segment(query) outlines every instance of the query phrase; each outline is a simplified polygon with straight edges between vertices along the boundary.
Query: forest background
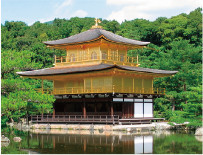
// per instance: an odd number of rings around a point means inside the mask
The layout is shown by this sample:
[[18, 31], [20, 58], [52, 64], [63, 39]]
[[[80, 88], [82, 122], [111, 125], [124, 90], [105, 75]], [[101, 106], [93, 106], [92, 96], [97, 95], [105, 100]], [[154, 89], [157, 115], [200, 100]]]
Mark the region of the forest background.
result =
[[[154, 116], [164, 118], [169, 121], [178, 123], [189, 122], [188, 127], [195, 128], [202, 125], [202, 9], [198, 8], [188, 14], [183, 13], [179, 15], [170, 18], [160, 17], [154, 21], [150, 21], [143, 19], [136, 19], [129, 21], [125, 21], [120, 24], [116, 20], [110, 21], [101, 19], [102, 23], [100, 24], [104, 29], [112, 32], [127, 38], [138, 40], [151, 42], [152, 43], [142, 50], [129, 51], [129, 56], [134, 56], [139, 55], [140, 67], [144, 67], [167, 70], [175, 70], [179, 72], [173, 76], [156, 79], [154, 82], [154, 88], [166, 88], [166, 95], [159, 98], [155, 99], [154, 110]], [[56, 19], [52, 21], [44, 23], [36, 22], [30, 26], [21, 21], [7, 21], [1, 25], [1, 127], [6, 126], [6, 122], [14, 121], [17, 122], [29, 115], [45, 113], [52, 113], [53, 103], [55, 100], [53, 95], [43, 94], [36, 92], [35, 89], [41, 87], [41, 81], [33, 79], [23, 78], [16, 74], [17, 71], [27, 71], [36, 69], [52, 67], [54, 62], [54, 55], [60, 56], [66, 53], [63, 51], [55, 50], [47, 48], [42, 41], [61, 39], [90, 29], [94, 22], [94, 18], [81, 18], [75, 17], [70, 19]], [[52, 82], [48, 81], [44, 81], [44, 88], [52, 88]]]

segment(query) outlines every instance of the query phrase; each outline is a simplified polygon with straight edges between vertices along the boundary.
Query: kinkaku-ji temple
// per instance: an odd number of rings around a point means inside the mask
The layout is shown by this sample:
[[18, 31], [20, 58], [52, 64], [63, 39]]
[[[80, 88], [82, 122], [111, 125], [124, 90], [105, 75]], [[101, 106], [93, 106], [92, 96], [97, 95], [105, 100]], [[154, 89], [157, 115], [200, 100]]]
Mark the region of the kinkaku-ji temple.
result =
[[153, 88], [153, 82], [154, 78], [164, 77], [174, 75], [178, 71], [173, 71], [153, 69], [139, 67], [138, 57], [131, 57], [127, 54], [129, 50], [141, 49], [147, 46], [150, 42], [139, 41], [126, 38], [105, 30], [97, 24], [100, 22], [97, 18], [95, 25], [90, 29], [84, 32], [62, 39], [43, 42], [47, 47], [55, 49], [66, 50], [66, 56], [58, 57], [55, 56], [55, 60], [54, 67], [30, 71], [18, 72], [19, 76], [42, 80], [42, 86], [40, 90], [42, 93], [46, 93], [43, 87], [43, 80], [48, 80], [53, 81], [53, 89], [50, 93], [54, 95], [56, 99], [55, 103], [53, 105], [53, 114], [51, 115], [32, 116], [32, 122], [43, 122], [54, 123], [58, 122], [71, 123], [107, 123], [111, 124], [146, 123], [157, 119], [153, 117], [153, 99], [165, 94], [165, 88]]

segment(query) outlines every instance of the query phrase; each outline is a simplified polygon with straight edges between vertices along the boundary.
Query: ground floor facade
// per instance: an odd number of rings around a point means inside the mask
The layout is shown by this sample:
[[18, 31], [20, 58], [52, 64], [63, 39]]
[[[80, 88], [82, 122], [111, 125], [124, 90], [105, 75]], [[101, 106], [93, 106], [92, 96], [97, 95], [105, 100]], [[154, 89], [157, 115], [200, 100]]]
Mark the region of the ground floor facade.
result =
[[90, 115], [111, 115], [109, 116], [118, 115], [120, 119], [121, 118], [138, 118], [153, 117], [153, 98], [155, 98], [151, 95], [142, 95], [138, 96], [130, 95], [95, 95], [91, 94], [93, 95], [85, 95], [79, 96], [81, 95], [61, 96], [57, 96], [54, 105], [54, 114], [57, 115], [83, 115], [84, 117]]
[[90, 124], [146, 124], [150, 123], [154, 120], [163, 120], [161, 119], [154, 118], [153, 111], [153, 104], [154, 98], [159, 97], [154, 95], [147, 95], [141, 94], [137, 95], [133, 94], [89, 94], [83, 95], [78, 94], [74, 95], [61, 95], [55, 96], [56, 100], [53, 106], [53, 115], [43, 115], [31, 116], [31, 121], [34, 123], [62, 123], [69, 124], [69, 123]]

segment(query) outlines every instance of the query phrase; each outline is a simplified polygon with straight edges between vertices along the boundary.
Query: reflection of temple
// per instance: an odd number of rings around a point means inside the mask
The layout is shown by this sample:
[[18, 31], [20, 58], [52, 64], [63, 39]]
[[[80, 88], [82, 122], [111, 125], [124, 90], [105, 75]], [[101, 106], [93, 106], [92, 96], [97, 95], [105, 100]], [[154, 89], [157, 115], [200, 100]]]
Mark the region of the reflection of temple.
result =
[[[138, 56], [134, 57], [128, 55], [128, 50], [141, 49], [147, 46], [150, 42], [144, 42], [125, 38], [102, 29], [98, 24], [98, 23], [89, 30], [64, 39], [44, 42], [50, 48], [66, 50], [66, 56], [59, 57], [55, 57], [55, 66], [51, 68], [22, 72], [18, 72], [19, 75], [26, 77], [42, 80], [42, 87], [39, 91], [43, 93], [52, 93], [56, 98], [54, 105], [53, 117], [44, 119], [43, 117], [38, 117], [33, 119], [33, 122], [67, 122], [110, 123], [118, 122], [119, 119], [146, 118], [153, 118], [153, 98], [165, 94], [165, 88], [153, 88], [153, 82], [154, 78], [170, 76], [176, 73], [176, 71], [159, 70], [139, 67]], [[45, 90], [43, 86], [43, 80], [47, 80], [53, 81], [53, 90]], [[107, 116], [102, 118], [101, 116]]]
[[122, 135], [123, 136], [113, 135], [106, 136], [104, 135], [68, 135], [70, 134], [62, 135], [47, 135], [39, 134], [35, 135], [35, 133], [32, 137], [33, 140], [37, 140], [38, 142], [38, 146], [35, 150], [33, 147], [33, 150], [43, 154], [48, 153], [56, 154], [69, 153], [84, 153], [88, 154], [92, 153], [103, 154], [109, 153], [120, 154], [149, 153], [153, 153], [153, 136], [151, 135], [142, 136]]
[[134, 137], [134, 146], [135, 152], [133, 153], [140, 154], [146, 153], [150, 154], [148, 153], [153, 153], [153, 136], [136, 136], [138, 137]]

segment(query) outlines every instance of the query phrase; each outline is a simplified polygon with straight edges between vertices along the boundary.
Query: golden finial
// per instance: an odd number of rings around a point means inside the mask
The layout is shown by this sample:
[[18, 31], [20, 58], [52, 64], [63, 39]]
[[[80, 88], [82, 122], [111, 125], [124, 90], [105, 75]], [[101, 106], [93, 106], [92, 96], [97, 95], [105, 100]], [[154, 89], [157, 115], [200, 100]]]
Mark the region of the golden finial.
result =
[[103, 27], [97, 24], [100, 23], [101, 23], [100, 19], [96, 18], [95, 19], [95, 25], [92, 26], [91, 29], [100, 28], [101, 28]]

